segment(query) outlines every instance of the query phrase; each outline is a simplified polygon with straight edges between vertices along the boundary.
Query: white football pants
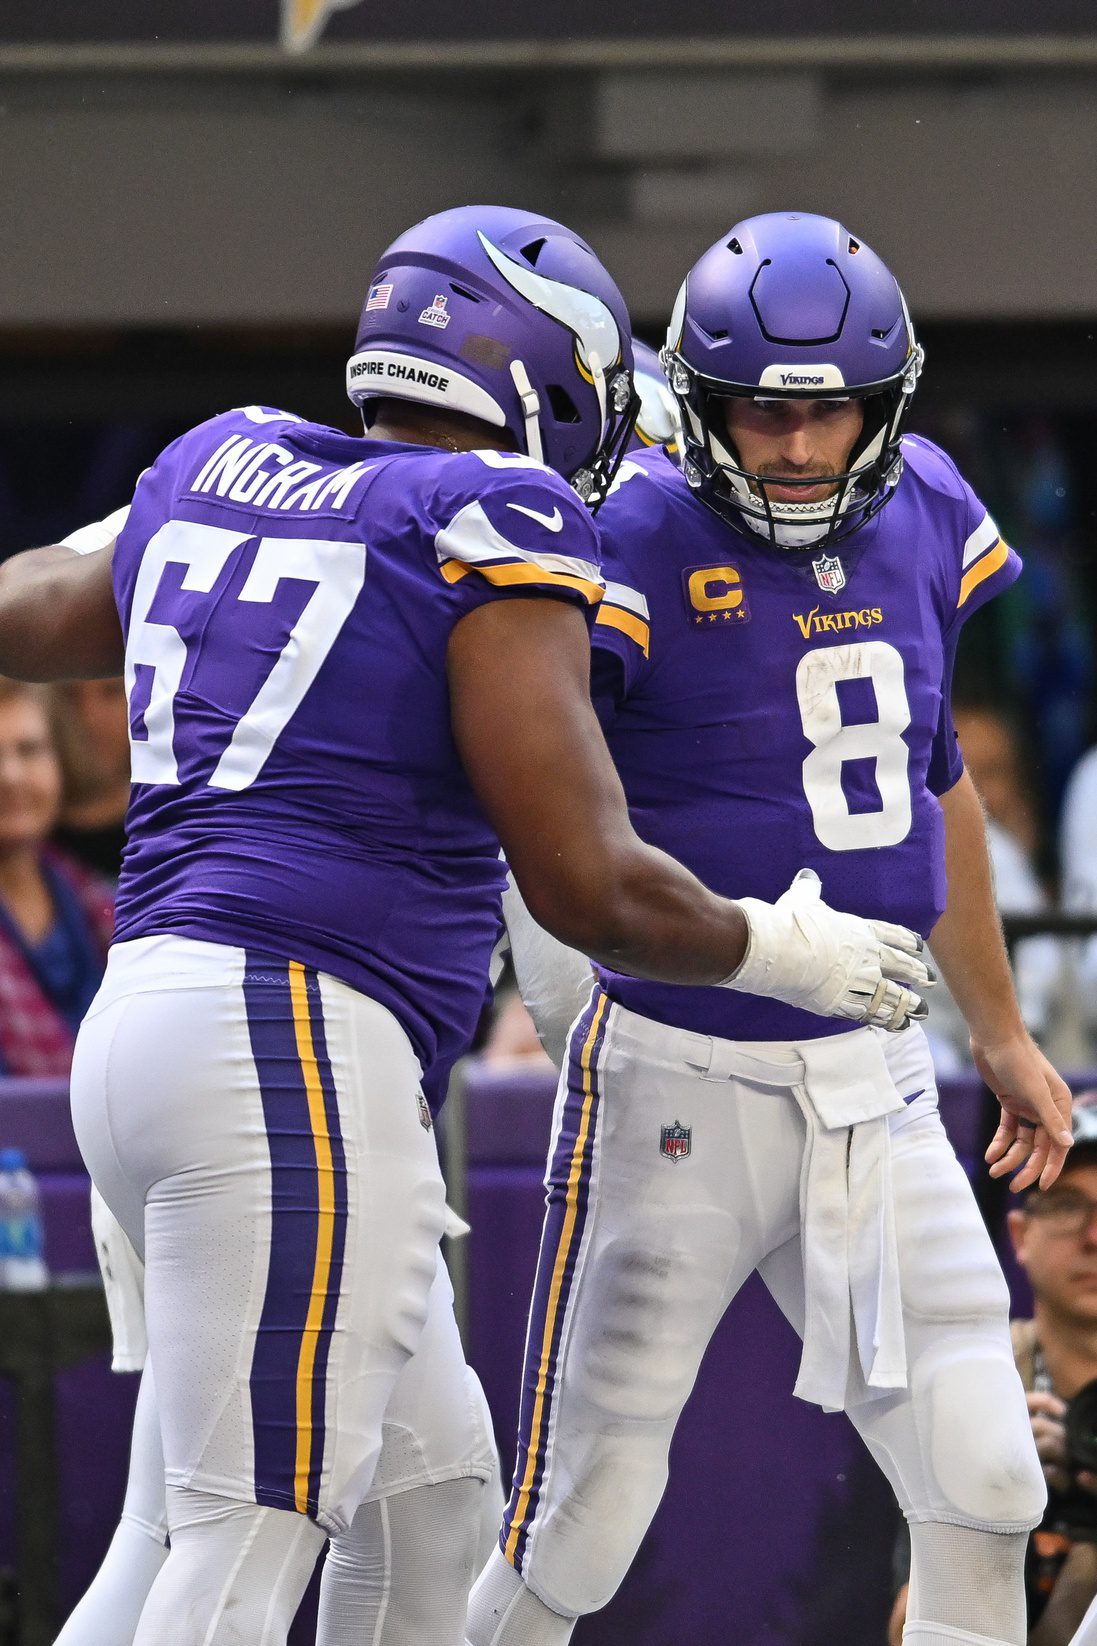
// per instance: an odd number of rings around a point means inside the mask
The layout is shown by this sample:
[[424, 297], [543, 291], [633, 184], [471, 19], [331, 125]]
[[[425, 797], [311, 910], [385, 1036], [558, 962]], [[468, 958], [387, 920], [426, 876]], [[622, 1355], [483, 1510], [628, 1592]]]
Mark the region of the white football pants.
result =
[[[444, 1191], [432, 1132], [422, 1124], [418, 1065], [402, 1028], [383, 1007], [326, 975], [229, 947], [162, 936], [117, 946], [78, 1040], [72, 1079], [74, 1125], [94, 1181], [146, 1265], [145, 1310], [169, 1486], [305, 1514], [330, 1534], [343, 1533], [375, 1481], [386, 1411], [430, 1316], [444, 1215]], [[428, 1398], [465, 1415], [474, 1397], [460, 1355], [442, 1357]], [[387, 1465], [390, 1490], [422, 1469], [414, 1436], [393, 1433]], [[481, 1456], [467, 1470], [486, 1479], [491, 1466]]]
[[[557, 1099], [544, 1230], [528, 1333], [516, 1475], [499, 1542], [505, 1556], [535, 1596], [560, 1615], [584, 1614], [605, 1605], [620, 1584], [663, 1493], [671, 1436], [715, 1326], [749, 1273], [757, 1267], [780, 1307], [808, 1343], [800, 1385], [833, 1389], [887, 1476], [907, 1517], [1011, 1534], [1037, 1524], [1046, 1493], [1009, 1340], [1006, 1285], [966, 1179], [939, 1123], [932, 1067], [920, 1029], [878, 1038], [884, 1055], [850, 1033], [840, 1057], [830, 1048], [716, 1041], [663, 1026], [616, 1007], [598, 989], [576, 1026]], [[824, 1119], [848, 1106], [858, 1047], [873, 1054], [886, 1084], [876, 1120], [829, 1128]], [[805, 1065], [834, 1068], [832, 1078], [807, 1103]]]

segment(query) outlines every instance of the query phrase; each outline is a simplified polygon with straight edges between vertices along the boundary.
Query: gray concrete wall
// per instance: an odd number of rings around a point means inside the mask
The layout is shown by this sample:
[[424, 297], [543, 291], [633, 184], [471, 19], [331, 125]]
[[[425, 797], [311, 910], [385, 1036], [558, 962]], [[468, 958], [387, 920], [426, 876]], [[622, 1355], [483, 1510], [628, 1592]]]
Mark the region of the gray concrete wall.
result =
[[664, 315], [686, 266], [733, 220], [754, 211], [790, 206], [839, 214], [895, 266], [922, 318], [1097, 317], [1097, 72], [1060, 69], [981, 74], [798, 66], [786, 72], [498, 72], [357, 77], [343, 74], [5, 74], [0, 61], [0, 326], [344, 322], [357, 311], [370, 264], [389, 238], [427, 211], [480, 198], [525, 204], [560, 216], [588, 235], [618, 276], [640, 321]]

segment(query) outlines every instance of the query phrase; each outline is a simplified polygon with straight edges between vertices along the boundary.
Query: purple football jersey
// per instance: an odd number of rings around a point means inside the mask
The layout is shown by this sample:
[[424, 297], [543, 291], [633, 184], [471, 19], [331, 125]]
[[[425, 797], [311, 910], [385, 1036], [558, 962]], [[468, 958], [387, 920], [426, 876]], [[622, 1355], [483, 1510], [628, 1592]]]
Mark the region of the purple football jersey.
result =
[[117, 939], [172, 932], [294, 959], [342, 979], [387, 1006], [403, 1024], [425, 1069], [460, 1052], [475, 1028], [500, 923], [500, 849], [464, 774], [450, 729], [445, 653], [454, 624], [487, 600], [530, 595], [565, 599], [592, 613], [602, 593], [596, 532], [591, 516], [561, 477], [524, 457], [490, 451], [458, 454], [356, 438], [258, 407], [218, 416], [174, 442], [141, 479], [114, 557], [115, 590], [125, 632], [134, 784], [117, 906]]
[[[905, 924], [926, 936], [945, 907], [943, 821], [938, 799], [963, 773], [948, 702], [959, 628], [972, 611], [1020, 575], [1021, 563], [944, 452], [913, 436], [904, 442], [905, 468], [895, 496], [877, 516], [828, 554], [774, 550], [746, 527], [735, 530], [694, 498], [678, 468], [661, 452], [625, 460], [615, 489], [599, 514], [606, 593], [595, 624], [593, 687], [638, 834], [683, 862], [720, 894], [777, 899], [804, 865], [820, 874], [823, 896], [834, 908]], [[606, 972], [609, 996], [643, 1015], [697, 1031], [736, 1039], [787, 1040], [848, 1030], [852, 1025], [727, 989], [673, 987]]]

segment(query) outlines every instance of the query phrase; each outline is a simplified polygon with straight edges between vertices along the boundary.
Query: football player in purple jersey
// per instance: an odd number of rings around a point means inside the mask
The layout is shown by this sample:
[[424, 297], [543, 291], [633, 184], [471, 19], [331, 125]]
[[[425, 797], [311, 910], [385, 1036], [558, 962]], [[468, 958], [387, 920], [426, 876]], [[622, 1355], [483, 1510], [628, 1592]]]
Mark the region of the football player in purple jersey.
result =
[[[356, 438], [259, 406], [219, 415], [173, 442], [141, 479], [126, 518], [9, 562], [0, 573], [0, 670], [36, 678], [126, 671], [134, 784], [108, 976], [82, 1027], [72, 1079], [74, 1123], [95, 1183], [145, 1265], [145, 1317], [163, 1444], [171, 1547], [136, 1625], [136, 1646], [281, 1643], [325, 1536], [337, 1570], [361, 1508], [395, 1487], [421, 1486], [418, 1516], [436, 1532], [429, 1572], [415, 1571], [385, 1613], [386, 1641], [459, 1642], [476, 1528], [475, 1497], [490, 1466], [459, 1356], [447, 1286], [437, 1283], [444, 1196], [432, 1128], [442, 1070], [471, 1036], [500, 922], [501, 844], [535, 916], [559, 937], [637, 976], [774, 994], [804, 1007], [898, 1030], [921, 1012], [919, 940], [903, 928], [829, 910], [814, 875], [797, 873], [775, 902], [720, 898], [635, 833], [589, 698], [589, 623], [604, 590], [591, 506], [603, 498], [632, 425], [631, 348], [624, 302], [588, 246], [561, 225], [518, 210], [484, 207], [441, 213], [395, 241], [374, 271], [346, 381], [366, 426]], [[420, 1432], [388, 1439], [385, 1418], [406, 1378], [422, 1391]], [[320, 1637], [334, 1641], [346, 1623], [324, 1597]]]
[[[1045, 1494], [1009, 1341], [1006, 1286], [969, 1186], [939, 1123], [932, 1065], [920, 1027], [893, 1038], [780, 1002], [699, 986], [672, 988], [597, 960], [594, 990], [584, 958], [562, 954], [509, 911], [515, 970], [548, 1040], [583, 988], [590, 997], [571, 1030], [548, 1170], [548, 1205], [528, 1332], [517, 1466], [499, 1545], [472, 1594], [470, 1646], [555, 1646], [617, 1590], [664, 1491], [670, 1441], [711, 1333], [743, 1281], [757, 1268], [805, 1344], [795, 1393], [830, 1410], [845, 1408], [887, 1475], [912, 1528], [914, 1572], [908, 1646], [1020, 1646], [1026, 1637], [1022, 1555]], [[1053, 1182], [1069, 1146], [1069, 1092], [1023, 1029], [992, 897], [981, 810], [953, 735], [948, 694], [963, 621], [1020, 572], [1020, 562], [944, 452], [901, 431], [923, 360], [899, 286], [880, 258], [836, 221], [776, 213], [736, 225], [691, 270], [676, 301], [663, 358], [683, 422], [679, 461], [659, 450], [625, 459], [600, 518], [606, 591], [594, 627], [592, 691], [638, 832], [717, 888], [773, 896], [800, 862], [814, 869], [830, 902], [931, 934], [932, 952], [968, 1021], [976, 1067], [1001, 1100], [1002, 1122], [987, 1154], [994, 1175], [1018, 1169], [1014, 1186]]]

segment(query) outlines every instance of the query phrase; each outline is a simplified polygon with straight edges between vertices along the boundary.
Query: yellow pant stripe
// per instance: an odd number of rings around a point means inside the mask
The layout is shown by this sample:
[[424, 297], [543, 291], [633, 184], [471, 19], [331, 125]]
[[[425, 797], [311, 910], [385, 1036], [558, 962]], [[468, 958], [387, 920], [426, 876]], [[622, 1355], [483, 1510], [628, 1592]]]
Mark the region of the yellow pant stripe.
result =
[[304, 968], [299, 962], [289, 962], [289, 978], [297, 1048], [304, 1079], [316, 1157], [318, 1188], [318, 1223], [316, 1252], [309, 1308], [299, 1354], [296, 1385], [296, 1405], [295, 1506], [302, 1513], [307, 1513], [313, 1437], [312, 1424], [313, 1371], [330, 1275], [335, 1217], [333, 1160], [318, 1066], [314, 1048]]
[[543, 1333], [541, 1354], [525, 1471], [504, 1553], [507, 1560], [513, 1565], [518, 1540], [527, 1512], [541, 1444], [544, 1407], [552, 1345], [564, 1274], [568, 1260], [577, 1214], [579, 1188], [594, 1099], [590, 1062], [607, 1001], [604, 993], [599, 999], [581, 1055], [584, 1100], [578, 1132], [573, 1149], [566, 1194], [566, 1210], [556, 1255]]

